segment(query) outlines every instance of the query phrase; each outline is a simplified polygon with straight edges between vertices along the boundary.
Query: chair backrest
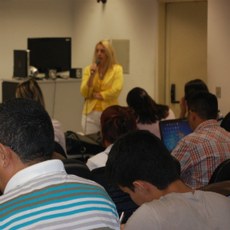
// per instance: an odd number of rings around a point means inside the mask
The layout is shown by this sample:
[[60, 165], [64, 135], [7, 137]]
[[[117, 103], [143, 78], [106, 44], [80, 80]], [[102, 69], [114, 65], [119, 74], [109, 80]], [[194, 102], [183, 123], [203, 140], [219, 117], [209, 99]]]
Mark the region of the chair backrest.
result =
[[65, 169], [68, 174], [71, 174], [79, 176], [87, 179], [91, 179], [91, 176], [89, 168], [86, 165], [86, 164], [81, 161], [73, 159], [65, 159], [63, 160], [62, 160], [64, 164]]
[[98, 168], [94, 169], [91, 171], [92, 179], [93, 180], [102, 185], [105, 189], [115, 204], [119, 215], [119, 217], [123, 211], [124, 213], [124, 218], [122, 222], [124, 224], [137, 208], [138, 206], [133, 202], [128, 194], [123, 192], [118, 186], [112, 185], [107, 181], [105, 174], [105, 167], [100, 167], [102, 168]]
[[216, 168], [209, 181], [209, 184], [223, 181], [230, 180], [230, 159], [228, 159], [224, 161]]
[[60, 154], [65, 158], [66, 158], [66, 154], [63, 148], [60, 144], [60, 142], [59, 144], [56, 140], [54, 143], [55, 143], [54, 151]]
[[228, 197], [230, 196], [230, 180], [226, 180], [228, 181], [223, 181], [210, 184], [204, 186], [199, 189], [200, 190], [206, 191], [210, 191], [218, 193]]
[[225, 115], [225, 116], [222, 120], [220, 124], [220, 126], [229, 132], [230, 132], [230, 111], [229, 113]]

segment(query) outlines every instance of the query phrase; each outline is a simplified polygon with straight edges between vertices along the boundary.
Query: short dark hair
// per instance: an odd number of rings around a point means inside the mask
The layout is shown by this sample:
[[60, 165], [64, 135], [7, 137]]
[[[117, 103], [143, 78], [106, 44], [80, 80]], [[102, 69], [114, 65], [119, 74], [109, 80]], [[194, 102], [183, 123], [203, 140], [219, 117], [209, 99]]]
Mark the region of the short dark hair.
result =
[[26, 163], [30, 162], [35, 161], [39, 162], [44, 160], [51, 159], [52, 154], [54, 149], [54, 132], [51, 120], [48, 114], [42, 105], [35, 101], [30, 99], [15, 98], [0, 105], [0, 143], [9, 147], [18, 155], [22, 162]]
[[117, 140], [112, 147], [111, 151], [110, 151], [106, 165], [106, 174], [109, 181], [114, 183], [120, 186], [127, 187], [133, 190], [133, 182], [136, 180], [143, 180], [148, 182], [152, 184], [161, 190], [167, 188], [169, 184], [178, 179], [179, 179], [179, 175], [177, 167], [173, 158], [169, 152], [163, 144], [159, 138], [152, 134], [148, 131], [142, 130], [136, 130], [124, 135]]
[[189, 81], [185, 84], [184, 91], [185, 100], [188, 100], [191, 95], [197, 92], [202, 91], [209, 92], [208, 88], [206, 84], [203, 80], [199, 79], [194, 79], [190, 81]]
[[101, 117], [101, 129], [103, 140], [106, 140], [110, 142], [110, 143], [114, 143], [120, 136], [128, 132], [128, 131], [135, 130], [136, 128], [136, 120], [132, 110], [129, 108], [124, 106], [116, 105], [112, 105], [114, 106], [110, 106], [103, 111]]
[[205, 120], [212, 119], [217, 119], [218, 113], [218, 103], [217, 99], [215, 95], [208, 92], [201, 91], [191, 95], [187, 101], [188, 109], [194, 112], [196, 112], [199, 117]]

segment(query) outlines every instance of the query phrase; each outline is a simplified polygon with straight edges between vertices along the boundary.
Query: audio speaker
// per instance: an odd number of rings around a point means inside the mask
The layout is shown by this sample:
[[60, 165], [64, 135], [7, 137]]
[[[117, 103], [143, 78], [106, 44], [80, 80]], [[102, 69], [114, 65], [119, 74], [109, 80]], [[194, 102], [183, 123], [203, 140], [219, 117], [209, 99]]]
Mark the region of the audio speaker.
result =
[[13, 77], [25, 78], [29, 76], [29, 65], [30, 55], [29, 50], [14, 50], [14, 61], [13, 59], [14, 66], [13, 73]]
[[82, 77], [82, 68], [73, 68], [71, 69], [70, 70], [70, 78], [76, 78], [81, 79]]

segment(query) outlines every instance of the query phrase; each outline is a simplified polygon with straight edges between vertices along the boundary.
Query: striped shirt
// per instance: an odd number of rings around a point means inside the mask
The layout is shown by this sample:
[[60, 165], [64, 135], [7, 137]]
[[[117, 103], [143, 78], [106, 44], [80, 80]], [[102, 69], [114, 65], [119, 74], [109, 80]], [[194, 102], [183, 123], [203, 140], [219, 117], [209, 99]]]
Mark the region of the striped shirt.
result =
[[216, 120], [207, 120], [199, 125], [194, 131], [194, 132], [186, 136], [180, 141], [176, 147], [172, 152], [172, 155], [176, 157], [179, 161], [181, 165], [181, 179], [188, 185], [193, 188], [198, 188], [207, 185], [214, 171], [219, 164], [226, 159], [230, 158], [230, 133], [225, 130], [221, 128]]
[[0, 196], [0, 229], [56, 229], [116, 229], [120, 229], [118, 216], [115, 206], [103, 188], [94, 182], [72, 175], [66, 174], [63, 163], [58, 160], [52, 160], [36, 164], [20, 171], [9, 181], [2, 196]]

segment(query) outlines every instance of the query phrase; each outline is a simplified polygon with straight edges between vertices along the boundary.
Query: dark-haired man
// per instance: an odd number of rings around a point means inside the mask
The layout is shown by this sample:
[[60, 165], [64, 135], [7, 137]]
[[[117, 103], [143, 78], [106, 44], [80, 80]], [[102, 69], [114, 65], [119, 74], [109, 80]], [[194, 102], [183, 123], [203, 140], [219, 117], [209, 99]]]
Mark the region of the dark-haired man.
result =
[[109, 180], [119, 186], [124, 192], [128, 193], [135, 203], [140, 206], [129, 219], [123, 228], [126, 230], [141, 230], [139, 229], [150, 230], [154, 229], [175, 230], [181, 229], [192, 230], [207, 230], [216, 229], [227, 230], [230, 225], [230, 220], [229, 216], [230, 210], [230, 199], [217, 193], [198, 191], [193, 190], [182, 182], [179, 178], [179, 172], [175, 160], [164, 146], [160, 140], [148, 131], [138, 130], [129, 133], [123, 136], [115, 142], [109, 154], [106, 166], [106, 172]]
[[65, 170], [63, 163], [59, 160], [51, 160], [54, 144], [54, 132], [50, 117], [43, 107], [33, 100], [23, 99], [15, 99], [5, 103], [0, 106], [0, 190], [4, 193], [0, 198], [0, 229], [120, 229], [117, 213], [115, 206], [104, 189], [94, 182], [72, 175], [68, 175]]
[[218, 165], [226, 159], [230, 158], [230, 133], [224, 130], [217, 121], [218, 111], [218, 104], [216, 96], [208, 92], [199, 92], [191, 95], [187, 101], [188, 109], [188, 120], [193, 132], [182, 139], [171, 153], [176, 158], [177, 158], [181, 165], [181, 178], [186, 184], [193, 188], [198, 188], [207, 185], [214, 171]]

